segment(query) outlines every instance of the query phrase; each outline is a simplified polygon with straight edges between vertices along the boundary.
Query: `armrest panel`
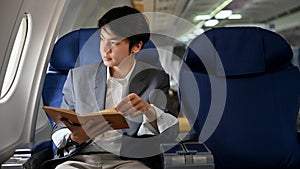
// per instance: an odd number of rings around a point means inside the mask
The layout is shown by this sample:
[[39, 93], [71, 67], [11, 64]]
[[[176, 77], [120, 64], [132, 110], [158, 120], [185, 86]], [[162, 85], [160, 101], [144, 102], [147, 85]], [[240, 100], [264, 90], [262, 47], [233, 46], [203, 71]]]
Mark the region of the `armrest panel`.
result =
[[16, 148], [16, 149], [13, 155], [5, 162], [1, 165], [1, 169], [12, 168], [19, 168], [34, 169], [39, 168], [42, 163], [46, 160], [51, 159], [53, 156], [51, 145], [51, 141], [46, 141], [44, 142], [39, 143], [33, 142], [29, 143], [21, 147]]

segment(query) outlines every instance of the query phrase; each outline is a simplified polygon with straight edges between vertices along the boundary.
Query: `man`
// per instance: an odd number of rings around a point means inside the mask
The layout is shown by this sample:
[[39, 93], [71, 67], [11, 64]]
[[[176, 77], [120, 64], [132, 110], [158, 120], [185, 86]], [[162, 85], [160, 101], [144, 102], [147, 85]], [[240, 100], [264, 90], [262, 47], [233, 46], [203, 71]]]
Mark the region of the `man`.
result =
[[140, 168], [138, 169], [153, 167], [153, 163], [149, 157], [157, 155], [160, 152], [152, 150], [158, 149], [157, 144], [164, 141], [168, 138], [175, 139], [177, 135], [178, 123], [177, 119], [171, 114], [173, 114], [168, 94], [169, 84], [169, 76], [165, 74], [162, 70], [157, 69], [153, 66], [135, 60], [135, 54], [141, 50], [143, 46], [150, 38], [149, 27], [147, 22], [143, 14], [133, 8], [124, 6], [111, 9], [99, 19], [98, 24], [100, 35], [100, 51], [103, 62], [72, 69], [70, 71], [63, 90], [63, 101], [61, 107], [73, 110], [80, 114], [88, 113], [105, 109], [113, 108], [122, 113], [125, 117], [130, 127], [129, 129], [116, 130], [112, 130], [109, 124], [104, 120], [99, 120], [83, 122], [80, 126], [74, 125], [63, 119], [66, 127], [61, 127], [55, 126], [52, 135], [52, 139], [59, 150], [61, 156], [68, 157], [66, 161], [56, 167], [57, 168]]

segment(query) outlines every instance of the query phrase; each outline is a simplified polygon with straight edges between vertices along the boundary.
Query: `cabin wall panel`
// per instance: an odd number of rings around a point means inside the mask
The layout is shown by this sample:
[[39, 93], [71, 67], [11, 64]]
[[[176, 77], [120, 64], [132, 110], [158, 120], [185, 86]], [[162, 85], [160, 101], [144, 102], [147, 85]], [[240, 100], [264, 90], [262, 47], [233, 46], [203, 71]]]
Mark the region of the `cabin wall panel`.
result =
[[[24, 2], [19, 9], [18, 14], [15, 14], [16, 20], [20, 20], [25, 12], [28, 13], [30, 22], [29, 31], [29, 35], [25, 45], [25, 52], [21, 59], [21, 61], [17, 75], [14, 90], [9, 92], [9, 94], [0, 100], [0, 162], [5, 161], [12, 153], [16, 147], [32, 141], [34, 138], [36, 124], [37, 114], [39, 107], [41, 97], [41, 91], [46, 70], [57, 32], [62, 20], [65, 10], [66, 5], [68, 4], [69, 0], [24, 0]], [[9, 0], [8, 3], [20, 0]], [[11, 8], [8, 10], [18, 10], [15, 8]], [[12, 28], [6, 27], [7, 31]], [[14, 5], [9, 4], [7, 8]]]

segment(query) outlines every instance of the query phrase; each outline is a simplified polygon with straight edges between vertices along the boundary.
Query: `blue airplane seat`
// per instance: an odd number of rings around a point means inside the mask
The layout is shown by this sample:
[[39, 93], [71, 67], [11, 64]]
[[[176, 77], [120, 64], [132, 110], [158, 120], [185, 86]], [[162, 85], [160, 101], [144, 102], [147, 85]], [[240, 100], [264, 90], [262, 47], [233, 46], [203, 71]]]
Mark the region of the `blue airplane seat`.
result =
[[[45, 78], [42, 94], [43, 105], [47, 106], [60, 107], [62, 100], [62, 90], [69, 70], [75, 67], [81, 66], [98, 62], [102, 60], [99, 49], [100, 47], [100, 38], [98, 28], [85, 28], [70, 32], [59, 39], [54, 46], [52, 54], [50, 60], [48, 71]], [[143, 47], [141, 51], [136, 55], [136, 59], [150, 64], [158, 68], [163, 69], [160, 63], [159, 59], [159, 55], [156, 47], [150, 39]], [[48, 116], [50, 122], [53, 127], [54, 121]], [[52, 149], [55, 150], [55, 145], [53, 145]]]
[[[100, 52], [96, 46], [100, 44], [100, 39], [95, 38], [97, 34], [93, 34], [97, 31], [96, 27], [91, 29], [82, 29], [73, 31], [65, 35], [58, 40], [54, 46], [52, 53], [48, 70], [44, 81], [44, 85], [43, 89], [42, 94], [43, 105], [48, 106], [56, 107], [60, 107], [62, 100], [62, 90], [66, 79], [68, 74], [68, 71], [73, 68], [80, 65], [81, 54], [84, 57], [88, 47], [92, 51], [91, 54], [94, 57], [89, 57], [89, 59], [83, 60], [86, 62], [92, 62], [101, 61]], [[49, 116], [48, 119], [53, 127], [55, 123]], [[57, 149], [53, 142], [52, 147], [53, 153]], [[85, 42], [89, 43], [92, 47], [87, 45], [83, 48]], [[81, 52], [82, 48], [84, 52]], [[88, 38], [91, 37], [91, 40]]]
[[300, 168], [300, 142], [297, 137], [296, 121], [300, 103], [300, 74], [298, 68], [290, 63], [293, 55], [290, 45], [279, 35], [271, 31], [255, 27], [222, 27], [208, 30], [191, 41], [184, 54], [180, 71], [179, 89], [182, 112], [186, 115], [190, 123], [191, 130], [185, 140], [199, 140], [204, 142], [213, 154], [216, 169], [271, 168]]

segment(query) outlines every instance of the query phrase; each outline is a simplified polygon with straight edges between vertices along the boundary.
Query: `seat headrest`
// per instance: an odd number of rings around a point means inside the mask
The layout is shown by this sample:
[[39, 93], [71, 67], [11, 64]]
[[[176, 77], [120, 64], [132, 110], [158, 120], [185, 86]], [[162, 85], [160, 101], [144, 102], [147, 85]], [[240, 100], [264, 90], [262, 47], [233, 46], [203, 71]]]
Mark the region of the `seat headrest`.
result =
[[[86, 28], [82, 29], [76, 30], [65, 35], [58, 40], [54, 46], [50, 62], [50, 66], [49, 70], [53, 70], [66, 71], [75, 67], [94, 63], [99, 62], [102, 60], [99, 48], [100, 48], [100, 36], [97, 28]], [[159, 61], [159, 55], [156, 47], [150, 39], [143, 47], [141, 51], [136, 54], [136, 59], [150, 64], [159, 68], [163, 68], [162, 67]]]
[[136, 60], [138, 60], [149, 64], [157, 68], [162, 70], [163, 68], [160, 62], [159, 55], [157, 48], [154, 43], [150, 40], [148, 42], [144, 44], [143, 48], [136, 54]]
[[[212, 72], [217, 75], [221, 75], [222, 68], [219, 66], [222, 65], [225, 73], [225, 75], [242, 75], [267, 72], [280, 70], [289, 65], [293, 55], [290, 45], [279, 35], [277, 33], [257, 27], [223, 27], [221, 28], [214, 28], [205, 32], [194, 39], [189, 45], [184, 55], [184, 60], [191, 70], [195, 72], [206, 72], [207, 68], [213, 70]], [[223, 64], [216, 64], [218, 57]]]
[[100, 41], [99, 34], [97, 34], [97, 28], [88, 28], [84, 29], [81, 29], [73, 31], [65, 35], [58, 40], [54, 46], [50, 62], [50, 70], [68, 71], [68, 70], [78, 66], [96, 62], [101, 60], [99, 48]]

